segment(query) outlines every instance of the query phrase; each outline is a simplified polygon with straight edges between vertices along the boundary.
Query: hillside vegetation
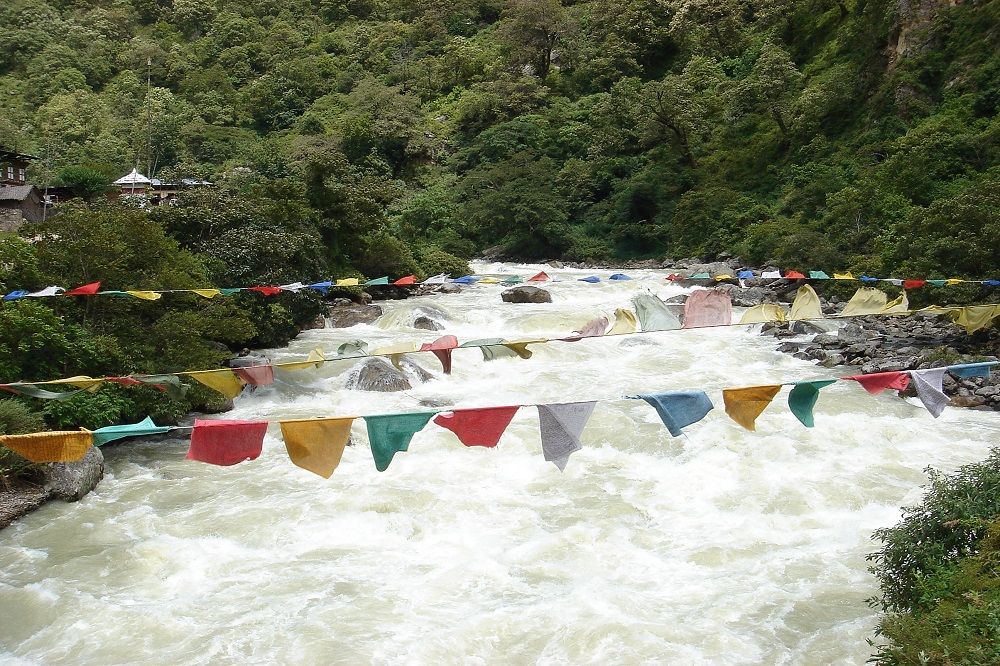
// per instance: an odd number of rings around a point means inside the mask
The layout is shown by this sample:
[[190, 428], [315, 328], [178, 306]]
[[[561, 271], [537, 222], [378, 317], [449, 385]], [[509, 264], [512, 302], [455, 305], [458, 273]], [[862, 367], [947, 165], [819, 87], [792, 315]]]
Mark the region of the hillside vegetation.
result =
[[786, 267], [886, 271], [918, 277], [993, 277], [999, 248], [1000, 170], [1000, 1], [935, 4], [935, 0], [632, 0], [608, 1], [508, 0], [10, 0], [0, 7], [0, 143], [41, 156], [31, 175], [91, 192], [138, 164], [163, 178], [192, 177], [214, 180], [245, 201], [263, 190], [296, 201], [328, 267], [348, 266], [379, 273], [420, 267], [419, 253], [435, 249], [464, 257], [499, 244], [512, 256], [584, 260], [736, 254], [756, 263], [776, 262]]

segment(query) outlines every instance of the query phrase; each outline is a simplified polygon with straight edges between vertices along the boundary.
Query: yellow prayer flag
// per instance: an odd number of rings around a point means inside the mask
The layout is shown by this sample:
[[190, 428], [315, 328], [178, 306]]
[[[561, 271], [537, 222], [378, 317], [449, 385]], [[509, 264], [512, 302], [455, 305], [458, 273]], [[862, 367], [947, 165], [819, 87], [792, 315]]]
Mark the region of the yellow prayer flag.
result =
[[861, 287], [855, 293], [842, 311], [838, 316], [855, 316], [873, 314], [879, 313], [886, 307], [887, 297], [885, 293], [879, 290], [868, 287]]
[[635, 332], [637, 321], [635, 315], [631, 311], [621, 308], [615, 310], [615, 322], [611, 329], [605, 335], [611, 335], [630, 334]]
[[299, 370], [311, 368], [318, 368], [322, 366], [325, 361], [324, 353], [321, 348], [317, 348], [309, 352], [306, 361], [298, 362], [290, 362], [274, 364], [274, 366], [285, 370]]
[[995, 318], [1000, 315], [1000, 306], [996, 305], [981, 305], [979, 306], [969, 306], [960, 308], [952, 314], [953, 321], [957, 324], [964, 326], [968, 335], [983, 328], [990, 326]]
[[849, 272], [845, 273], [833, 273], [833, 279], [846, 280], [854, 280], [855, 278], [852, 273]]
[[499, 284], [500, 282], [498, 279], [490, 277], [485, 277], [487, 278], [483, 278], [478, 282], [481, 284]]
[[36, 463], [61, 462], [74, 462], [82, 459], [92, 445], [93, 437], [89, 430], [83, 429], [79, 431], [62, 431], [0, 436], [0, 444], [30, 461]]
[[743, 315], [739, 323], [746, 324], [772, 322], [782, 322], [786, 321], [786, 315], [785, 311], [780, 305], [774, 304], [759, 304], [748, 309]]
[[733, 276], [728, 274], [721, 274], [723, 275], [719, 275], [715, 276], [714, 280], [719, 281], [728, 280], [733, 279]]
[[221, 294], [221, 291], [217, 289], [191, 289], [190, 291], [202, 297], [211, 299]]
[[726, 413], [735, 421], [748, 430], [755, 431], [755, 420], [771, 402], [776, 394], [781, 390], [781, 385], [769, 385], [723, 390]]
[[343, 453], [348, 442], [352, 423], [355, 417], [340, 417], [342, 418], [319, 419], [281, 420], [280, 425], [288, 456], [295, 465], [326, 478], [330, 477], [341, 461]]
[[343, 279], [337, 280], [334, 286], [339, 286], [337, 287], [346, 286], [358, 286], [359, 282], [358, 278], [347, 278]]
[[126, 291], [126, 293], [137, 298], [145, 300], [157, 300], [161, 298], [162, 294], [152, 291]]
[[901, 314], [909, 312], [909, 304], [905, 289], [898, 297], [884, 307], [878, 314]]
[[810, 285], [806, 284], [798, 288], [788, 319], [793, 320], [816, 319], [823, 318], [823, 314], [819, 297]]
[[966, 280], [951, 278], [953, 279], [948, 279], [944, 282], [946, 286], [951, 286], [963, 283]]
[[195, 371], [180, 373], [191, 377], [197, 381], [223, 394], [228, 398], [235, 398], [243, 391], [244, 383], [232, 370], [224, 369], [222, 370], [200, 371]]
[[528, 359], [532, 357], [533, 352], [527, 349], [528, 344], [542, 343], [547, 342], [547, 339], [535, 339], [537, 340], [509, 342], [502, 342], [501, 344], [515, 353], [523, 359]]
[[75, 376], [69, 378], [38, 383], [39, 385], [44, 384], [68, 384], [78, 388], [85, 389], [91, 392], [95, 391], [105, 381], [102, 379], [95, 379], [88, 376]]

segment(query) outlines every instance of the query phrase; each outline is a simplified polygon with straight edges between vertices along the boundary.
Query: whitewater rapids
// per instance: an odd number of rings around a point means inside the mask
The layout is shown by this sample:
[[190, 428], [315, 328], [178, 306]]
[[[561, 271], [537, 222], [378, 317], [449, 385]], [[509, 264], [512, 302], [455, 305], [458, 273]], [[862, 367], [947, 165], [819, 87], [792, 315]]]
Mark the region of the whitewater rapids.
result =
[[[317, 369], [275, 373], [277, 382], [237, 398], [235, 410], [216, 418], [271, 421], [261, 458], [229, 468], [184, 460], [186, 439], [135, 440], [104, 447], [108, 473], [96, 491], [77, 504], [51, 503], [0, 532], [0, 663], [9, 664], [782, 664], [819, 666], [865, 664], [876, 616], [864, 601], [878, 592], [864, 556], [876, 548], [871, 531], [898, 522], [901, 507], [919, 502], [927, 465], [948, 471], [985, 457], [1000, 431], [1000, 414], [949, 408], [936, 420], [915, 400], [869, 395], [854, 382], [838, 382], [820, 392], [813, 429], [803, 428], [787, 408], [787, 387], [757, 420], [757, 433], [747, 432], [724, 414], [721, 389], [846, 375], [782, 354], [752, 326], [667, 332], [532, 345], [533, 358], [484, 361], [478, 349], [455, 349], [452, 375], [445, 377], [432, 354], [411, 355], [436, 378], [398, 394], [349, 391], [343, 387], [353, 361], [332, 361]], [[666, 297], [686, 292], [658, 271], [628, 271], [632, 281], [607, 281], [613, 271], [554, 270], [546, 266], [479, 264], [477, 274], [529, 276], [542, 269], [563, 281], [547, 284], [553, 304], [501, 303], [502, 285], [473, 285], [459, 293], [380, 303], [387, 312], [376, 325], [306, 331], [288, 348], [267, 352], [275, 362], [301, 360], [317, 346], [331, 355], [341, 343], [359, 338], [376, 347], [455, 334], [460, 342], [496, 336], [511, 340], [564, 337], [599, 315], [613, 317], [641, 289]], [[542, 458], [536, 409], [521, 408], [495, 450], [464, 447], [451, 432], [430, 423], [382, 474], [375, 470], [362, 419], [357, 420], [342, 464], [328, 481], [292, 465], [285, 453], [277, 420], [597, 399], [596, 409], [564, 473]], [[704, 389], [717, 408], [673, 439], [647, 404], [622, 395]], [[411, 327], [420, 314], [444, 325], [437, 333]], [[602, 278], [600, 285], [577, 281], [590, 274]]]

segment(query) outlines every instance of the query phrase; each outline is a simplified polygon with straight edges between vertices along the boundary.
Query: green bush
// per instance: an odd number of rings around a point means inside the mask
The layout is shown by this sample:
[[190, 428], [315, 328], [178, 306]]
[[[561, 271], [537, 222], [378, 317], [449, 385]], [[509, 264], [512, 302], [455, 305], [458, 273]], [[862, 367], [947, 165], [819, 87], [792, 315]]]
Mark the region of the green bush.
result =
[[467, 261], [463, 259], [438, 248], [431, 247], [420, 251], [416, 253], [420, 268], [423, 274], [428, 276], [443, 273], [450, 275], [455, 278], [470, 274], [471, 269]]
[[[26, 434], [45, 430], [43, 418], [38, 414], [30, 411], [19, 399], [1, 399], [0, 404], [0, 434], [8, 435], [13, 434]], [[43, 474], [43, 466], [31, 463], [20, 456], [5, 448], [0, 445], [0, 484], [5, 488], [9, 488], [12, 481], [18, 480], [39, 481]]]

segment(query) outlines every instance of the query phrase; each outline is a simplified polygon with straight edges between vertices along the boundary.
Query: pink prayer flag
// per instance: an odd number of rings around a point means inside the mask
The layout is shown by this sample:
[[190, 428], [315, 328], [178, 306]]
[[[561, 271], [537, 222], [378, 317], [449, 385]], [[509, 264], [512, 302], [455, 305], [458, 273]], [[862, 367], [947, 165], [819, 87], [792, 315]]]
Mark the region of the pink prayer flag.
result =
[[731, 301], [729, 293], [715, 289], [694, 291], [684, 303], [684, 320], [682, 328], [688, 329], [701, 327], [726, 326], [731, 323]]
[[65, 292], [64, 292], [63, 296], [88, 295], [95, 295], [101, 286], [101, 282], [96, 282], [78, 287]]
[[255, 287], [250, 287], [247, 289], [259, 292], [266, 296], [271, 296], [276, 294], [281, 293], [282, 289], [280, 287], [270, 286], [257, 286]]
[[185, 458], [217, 465], [228, 466], [255, 459], [260, 456], [268, 423], [264, 422], [213, 420], [196, 419], [189, 449]]
[[520, 406], [505, 406], [499, 407], [460, 409], [438, 414], [433, 420], [436, 424], [454, 432], [466, 446], [472, 446], [495, 447], [512, 419], [518, 410]]
[[529, 282], [536, 281], [547, 281], [551, 278], [543, 271], [528, 279]]
[[262, 386], [274, 382], [273, 366], [269, 365], [237, 367], [231, 369], [245, 382], [252, 386]]
[[865, 390], [871, 394], [878, 394], [887, 389], [900, 390], [905, 390], [909, 384], [910, 378], [909, 374], [902, 372], [885, 372], [841, 377], [842, 380], [853, 380], [858, 382]]
[[[139, 385], [142, 383], [135, 379], [127, 376], [121, 377], [106, 377], [106, 381], [120, 384], [124, 386], [132, 386]], [[157, 387], [163, 389], [166, 387]]]
[[420, 347], [420, 351], [430, 351], [438, 358], [442, 365], [444, 373], [450, 375], [452, 367], [452, 350], [458, 347], [458, 340], [456, 336], [450, 335], [446, 335], [430, 343], [425, 343]]
[[416, 280], [415, 275], [410, 275], [401, 278], [393, 282], [394, 285], [411, 285], [415, 284]]

